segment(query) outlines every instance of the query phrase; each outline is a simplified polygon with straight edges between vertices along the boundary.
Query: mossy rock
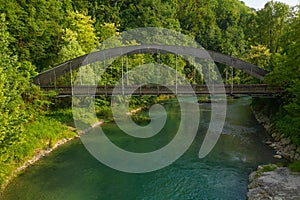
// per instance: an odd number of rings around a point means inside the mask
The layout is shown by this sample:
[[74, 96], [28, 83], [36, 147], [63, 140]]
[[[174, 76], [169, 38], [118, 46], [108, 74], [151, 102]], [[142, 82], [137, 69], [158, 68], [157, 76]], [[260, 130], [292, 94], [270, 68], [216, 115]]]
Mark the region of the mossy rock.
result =
[[258, 169], [255, 175], [255, 179], [256, 178], [260, 177], [263, 173], [267, 172], [271, 172], [278, 168], [279, 167], [275, 164], [270, 164], [266, 165], [260, 166], [260, 169]]

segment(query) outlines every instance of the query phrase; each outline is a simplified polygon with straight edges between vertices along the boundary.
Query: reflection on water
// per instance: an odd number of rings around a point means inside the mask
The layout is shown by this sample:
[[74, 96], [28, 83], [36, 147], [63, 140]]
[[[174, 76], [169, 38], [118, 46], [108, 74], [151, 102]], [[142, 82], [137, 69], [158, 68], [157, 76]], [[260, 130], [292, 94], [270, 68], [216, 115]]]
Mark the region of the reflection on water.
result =
[[[249, 173], [259, 164], [275, 162], [272, 157], [274, 152], [263, 143], [266, 136], [261, 126], [257, 123], [252, 115], [249, 106], [251, 99], [228, 100], [228, 111], [224, 129], [218, 143], [210, 154], [205, 158], [201, 160], [197, 157], [210, 120], [210, 104], [200, 104], [201, 114], [200, 127], [195, 141], [186, 153], [178, 160], [168, 167], [154, 172], [143, 174], [130, 174], [117, 171], [109, 168], [95, 160], [85, 149], [80, 140], [75, 140], [63, 146], [27, 170], [18, 178], [10, 184], [1, 199], [12, 200], [20, 199], [25, 200], [46, 200], [63, 199], [68, 200], [105, 199], [141, 199], [145, 200], [178, 199], [245, 199]], [[148, 139], [134, 139], [123, 133], [113, 124], [104, 125], [105, 133], [109, 133], [109, 138], [117, 145], [130, 151], [145, 152], [161, 148], [169, 142], [174, 136], [178, 127], [180, 118], [178, 112], [178, 106], [175, 101], [170, 101], [163, 104], [169, 113], [167, 123], [160, 133]]]

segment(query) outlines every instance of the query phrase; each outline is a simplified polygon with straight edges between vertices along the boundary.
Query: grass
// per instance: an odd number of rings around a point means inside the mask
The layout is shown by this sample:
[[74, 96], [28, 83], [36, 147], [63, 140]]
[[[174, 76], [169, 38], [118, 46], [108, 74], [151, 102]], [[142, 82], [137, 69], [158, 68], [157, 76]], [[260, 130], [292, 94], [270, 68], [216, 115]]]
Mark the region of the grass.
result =
[[269, 172], [274, 171], [277, 167], [277, 166], [273, 164], [271, 164], [263, 166], [262, 172]]
[[7, 178], [11, 176], [13, 172], [19, 167], [23, 165], [27, 160], [33, 157], [38, 150], [53, 146], [58, 140], [74, 137], [76, 133], [70, 131], [65, 123], [71, 122], [70, 117], [70, 111], [58, 111], [45, 116], [41, 116], [30, 122], [26, 124], [20, 138], [13, 144], [9, 148], [4, 155], [1, 155], [0, 154], [1, 158], [6, 157], [10, 159], [2, 159], [6, 162], [0, 162], [0, 185], [3, 190], [3, 184], [6, 183]]
[[35, 148], [37, 147], [41, 148], [41, 147], [45, 149], [46, 145], [56, 143], [58, 140], [74, 136], [75, 133], [71, 132], [67, 126], [67, 125], [63, 123], [66, 121], [59, 121], [58, 119], [48, 116], [43, 116], [45, 117], [41, 117], [35, 121], [27, 125], [24, 134], [28, 135], [27, 136], [28, 141], [26, 141], [26, 144], [31, 145]]
[[300, 172], [300, 161], [296, 161], [294, 162], [287, 167], [293, 172]]
[[255, 177], [257, 178], [261, 176], [263, 174], [261, 173], [267, 172], [271, 172], [275, 170], [278, 166], [274, 164], [270, 164], [262, 166], [262, 169], [258, 170], [257, 171]]
[[210, 101], [209, 96], [205, 95], [203, 96], [201, 96], [197, 97], [198, 101], [198, 103], [211, 103], [211, 99]]
[[64, 109], [60, 109], [49, 112], [46, 116], [50, 118], [54, 119], [62, 123], [70, 126], [74, 126], [74, 123], [72, 110], [71, 108], [68, 108]]

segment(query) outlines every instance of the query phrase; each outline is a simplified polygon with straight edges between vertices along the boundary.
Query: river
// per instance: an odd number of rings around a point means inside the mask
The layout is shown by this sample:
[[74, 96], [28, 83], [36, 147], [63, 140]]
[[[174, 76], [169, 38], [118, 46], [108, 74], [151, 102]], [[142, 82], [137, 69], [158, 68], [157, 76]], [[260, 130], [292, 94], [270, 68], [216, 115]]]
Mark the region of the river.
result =
[[[246, 199], [248, 176], [259, 164], [265, 164], [279, 161], [273, 159], [274, 151], [263, 143], [267, 136], [265, 131], [256, 121], [250, 109], [251, 98], [241, 98], [239, 99], [228, 99], [227, 114], [223, 132], [212, 152], [202, 160], [197, 157], [204, 136], [203, 134], [207, 128], [210, 120], [210, 104], [200, 104], [201, 118], [199, 131], [192, 145], [182, 157], [168, 167], [156, 171], [143, 174], [133, 174], [116, 171], [100, 163], [89, 154], [80, 140], [74, 140], [64, 145], [29, 168], [17, 178], [11, 182], [0, 199], [11, 200], [91, 200], [95, 199], [114, 200], [131, 200], [135, 199], [148, 200], [161, 200], [170, 199], [174, 200], [191, 199]], [[163, 103], [168, 113], [168, 120], [162, 132], [148, 140], [142, 139], [138, 142], [123, 134], [114, 123], [106, 124], [102, 127], [113, 142], [123, 148], [133, 151], [151, 151], [162, 147], [174, 137], [174, 131], [178, 126], [180, 119], [177, 102], [170, 100]]]

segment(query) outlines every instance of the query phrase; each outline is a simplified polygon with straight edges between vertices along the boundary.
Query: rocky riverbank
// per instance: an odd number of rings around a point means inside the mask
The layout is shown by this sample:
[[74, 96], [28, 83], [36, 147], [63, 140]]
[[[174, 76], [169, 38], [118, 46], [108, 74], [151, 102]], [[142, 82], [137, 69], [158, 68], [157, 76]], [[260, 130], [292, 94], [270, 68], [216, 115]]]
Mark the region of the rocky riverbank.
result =
[[274, 155], [275, 158], [279, 158], [284, 157], [289, 160], [293, 161], [298, 160], [300, 160], [300, 147], [296, 147], [296, 145], [292, 144], [290, 138], [286, 138], [283, 134], [281, 134], [273, 128], [272, 127], [269, 119], [265, 116], [255, 111], [253, 112], [258, 122], [262, 125], [263, 125], [272, 138], [272, 140], [268, 141], [266, 141], [266, 144], [273, 148], [276, 152], [276, 155]]
[[[291, 172], [288, 168], [284, 167], [278, 167], [277, 165], [271, 164], [272, 165], [258, 166], [257, 171], [251, 173], [249, 177], [249, 181], [247, 197], [248, 200], [257, 200], [274, 199], [279, 200], [300, 199], [300, 173]], [[300, 160], [300, 148], [291, 143], [291, 140], [278, 132], [272, 128], [270, 121], [267, 117], [257, 112], [253, 111], [254, 114], [258, 122], [263, 125], [270, 135], [272, 139], [266, 142], [266, 144], [273, 148], [276, 152], [276, 156], [275, 154], [274, 157], [279, 159], [283, 157], [291, 161]]]
[[296, 173], [292, 172], [287, 168], [283, 167], [278, 167], [275, 165], [268, 165], [264, 166], [259, 166], [257, 171], [253, 172], [249, 177], [250, 183], [248, 187], [247, 200], [265, 200], [269, 199], [284, 200], [293, 200], [300, 199], [300, 173]]

